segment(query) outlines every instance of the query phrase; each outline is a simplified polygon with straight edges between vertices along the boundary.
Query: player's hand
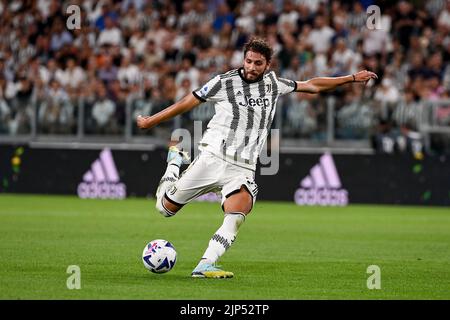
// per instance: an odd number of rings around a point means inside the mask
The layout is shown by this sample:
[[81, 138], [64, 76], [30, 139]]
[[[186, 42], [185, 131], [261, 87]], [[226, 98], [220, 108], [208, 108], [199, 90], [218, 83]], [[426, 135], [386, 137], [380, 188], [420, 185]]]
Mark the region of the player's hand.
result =
[[137, 126], [142, 129], [147, 129], [151, 127], [152, 126], [150, 120], [151, 117], [149, 116], [144, 116], [138, 115], [136, 119]]
[[364, 70], [363, 70], [354, 74], [354, 81], [357, 82], [366, 82], [370, 80], [371, 79], [378, 79], [378, 76], [374, 73], [370, 71]]

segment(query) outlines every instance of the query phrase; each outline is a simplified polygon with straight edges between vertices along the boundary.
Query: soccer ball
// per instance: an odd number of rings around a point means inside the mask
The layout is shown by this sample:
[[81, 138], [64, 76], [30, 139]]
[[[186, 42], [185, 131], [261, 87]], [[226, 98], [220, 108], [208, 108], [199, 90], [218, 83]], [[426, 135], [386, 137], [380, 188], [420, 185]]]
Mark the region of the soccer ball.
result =
[[150, 271], [154, 273], [166, 273], [172, 269], [176, 262], [176, 258], [177, 254], [175, 249], [171, 243], [165, 240], [161, 239], [157, 239], [148, 243], [143, 250], [142, 259], [144, 266]]

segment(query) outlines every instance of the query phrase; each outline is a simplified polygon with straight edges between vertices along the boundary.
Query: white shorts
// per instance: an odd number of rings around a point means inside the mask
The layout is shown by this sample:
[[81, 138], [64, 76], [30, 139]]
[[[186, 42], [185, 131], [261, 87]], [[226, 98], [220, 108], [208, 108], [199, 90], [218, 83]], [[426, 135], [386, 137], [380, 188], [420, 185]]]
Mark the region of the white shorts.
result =
[[237, 192], [244, 186], [252, 196], [253, 204], [255, 203], [258, 188], [254, 180], [255, 176], [255, 172], [251, 170], [226, 161], [206, 151], [202, 151], [182, 174], [179, 180], [171, 187], [166, 192], [166, 198], [173, 203], [181, 206], [189, 202], [197, 197], [210, 192], [221, 192], [222, 199], [221, 201], [222, 209], [225, 201], [228, 197]]

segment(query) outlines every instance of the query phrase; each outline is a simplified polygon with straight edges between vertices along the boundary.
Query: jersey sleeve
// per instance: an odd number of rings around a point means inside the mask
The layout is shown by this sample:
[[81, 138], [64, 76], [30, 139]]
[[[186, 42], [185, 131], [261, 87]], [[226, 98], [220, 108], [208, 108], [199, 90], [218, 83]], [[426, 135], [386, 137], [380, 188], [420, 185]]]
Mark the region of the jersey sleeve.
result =
[[297, 85], [296, 81], [279, 77], [277, 78], [279, 94], [282, 95], [296, 91], [297, 87]]
[[221, 79], [219, 75], [217, 75], [202, 86], [192, 92], [194, 96], [198, 99], [203, 102], [210, 101], [218, 101], [222, 99], [223, 97], [223, 92]]

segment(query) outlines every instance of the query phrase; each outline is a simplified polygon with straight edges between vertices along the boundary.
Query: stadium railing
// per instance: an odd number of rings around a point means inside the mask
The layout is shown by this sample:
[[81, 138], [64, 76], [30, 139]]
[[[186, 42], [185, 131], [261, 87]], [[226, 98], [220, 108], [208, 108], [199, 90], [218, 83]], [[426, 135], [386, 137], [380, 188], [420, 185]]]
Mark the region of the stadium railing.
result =
[[[95, 119], [93, 109], [100, 101], [81, 98], [73, 100], [55, 101], [50, 98], [37, 99], [26, 101], [8, 101], [12, 111], [9, 115], [0, 117], [0, 143], [24, 143], [41, 146], [89, 148], [107, 144], [126, 149], [153, 149], [160, 146], [166, 146], [174, 129], [186, 127], [193, 136], [195, 122], [201, 121], [201, 131], [205, 130], [208, 122], [214, 114], [213, 106], [206, 103], [186, 114], [181, 115], [148, 131], [142, 131], [135, 126], [134, 118], [139, 114], [153, 114], [159, 111], [150, 99], [131, 95], [126, 101], [114, 102], [116, 108], [109, 119]], [[279, 130], [274, 137], [280, 138], [280, 151], [306, 153], [328, 150], [340, 153], [361, 153], [370, 154], [375, 152], [370, 140], [370, 135], [376, 122], [376, 115], [347, 112], [353, 108], [348, 105], [348, 110], [343, 112], [342, 103], [334, 95], [310, 101], [310, 105], [293, 105], [293, 101], [282, 101], [278, 107], [272, 127]], [[420, 132], [424, 138], [425, 151], [430, 151], [430, 134], [450, 135], [450, 121], [443, 123], [439, 118], [439, 108], [445, 107], [450, 108], [450, 99], [440, 101], [423, 101], [422, 106], [428, 120], [420, 124]], [[306, 130], [302, 116], [309, 107], [316, 112], [316, 118], [310, 121], [315, 125]], [[355, 135], [342, 134], [342, 132], [354, 132], [356, 127], [359, 133]], [[361, 125], [362, 119], [371, 126]], [[358, 105], [353, 110], [360, 110], [362, 106]], [[287, 113], [291, 109], [299, 114]], [[345, 117], [340, 116], [345, 113]]]
[[431, 135], [436, 135], [440, 136], [445, 139], [450, 139], [450, 99], [446, 99], [444, 100], [428, 100], [423, 102], [423, 106], [427, 113], [428, 121], [426, 121], [421, 125], [419, 129], [424, 138], [425, 151], [431, 152]]

